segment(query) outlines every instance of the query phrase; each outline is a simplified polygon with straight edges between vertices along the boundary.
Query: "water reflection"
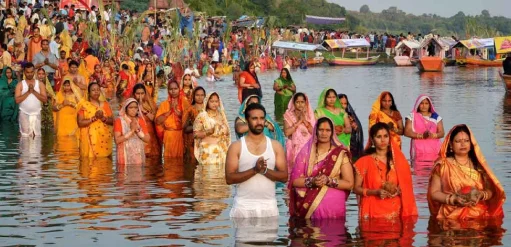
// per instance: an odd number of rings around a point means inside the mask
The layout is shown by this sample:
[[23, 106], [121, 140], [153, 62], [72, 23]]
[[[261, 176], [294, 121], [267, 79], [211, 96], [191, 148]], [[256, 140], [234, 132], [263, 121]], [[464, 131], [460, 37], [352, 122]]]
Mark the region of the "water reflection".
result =
[[243, 246], [266, 245], [274, 245], [270, 243], [272, 243], [277, 239], [278, 235], [278, 217], [268, 217], [264, 218], [234, 218], [233, 220], [235, 231], [235, 246]]
[[428, 242], [429, 246], [492, 246], [503, 245], [502, 238], [506, 230], [502, 227], [503, 221], [501, 218], [497, 219], [477, 220], [464, 221], [444, 220], [439, 221], [432, 217], [429, 219], [428, 234]]
[[341, 246], [351, 242], [353, 237], [350, 235], [346, 226], [346, 220], [340, 219], [306, 219], [291, 218], [289, 221], [289, 227], [291, 246]]
[[401, 219], [397, 218], [391, 219], [378, 219], [360, 220], [357, 230], [358, 236], [363, 242], [363, 246], [414, 246], [414, 238], [416, 234], [415, 229], [415, 225], [418, 219], [417, 217], [406, 217]]

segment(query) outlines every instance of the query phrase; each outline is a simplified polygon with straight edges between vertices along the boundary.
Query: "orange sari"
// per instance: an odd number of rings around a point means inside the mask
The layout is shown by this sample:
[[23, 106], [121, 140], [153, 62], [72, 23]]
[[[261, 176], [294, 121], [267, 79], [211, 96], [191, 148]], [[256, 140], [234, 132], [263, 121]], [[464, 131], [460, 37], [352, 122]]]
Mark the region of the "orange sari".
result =
[[479, 190], [490, 189], [493, 193], [492, 198], [486, 201], [480, 201], [474, 206], [459, 207], [459, 206], [443, 204], [435, 201], [431, 198], [429, 188], [428, 191], [428, 202], [431, 215], [439, 219], [458, 219], [462, 220], [469, 219], [477, 219], [497, 217], [503, 217], [503, 207], [506, 197], [502, 186], [488, 165], [472, 132], [469, 128], [470, 138], [477, 158], [482, 167], [482, 170], [475, 170], [450, 163], [447, 157], [447, 153], [449, 146], [449, 142], [452, 131], [460, 125], [454, 127], [445, 138], [440, 151], [440, 157], [437, 161], [430, 176], [430, 184], [434, 175], [440, 177], [442, 185], [442, 192], [448, 194], [455, 194], [463, 188], [467, 186], [473, 187]]
[[31, 37], [28, 43], [28, 47], [27, 60], [28, 62], [32, 62], [34, 56], [42, 50], [41, 45], [42, 37], [39, 37], [38, 41], [37, 39], [36, 41], [34, 37]]
[[144, 113], [143, 115], [146, 123], [147, 131], [150, 136], [150, 142], [146, 144], [145, 148], [145, 152], [146, 156], [151, 157], [161, 157], [161, 148], [160, 139], [157, 137], [155, 124], [154, 121], [147, 117], [147, 113], [150, 113], [156, 116], [157, 108], [150, 95], [146, 94], [145, 98], [141, 104], [141, 107]]
[[[184, 143], [186, 148], [185, 153], [185, 163], [191, 165], [196, 164], [196, 160], [194, 154], [194, 141], [193, 129], [191, 133], [184, 133]], [[198, 110], [195, 105], [191, 105], [185, 113], [183, 120], [184, 126], [187, 121], [191, 122], [192, 127], [195, 120], [199, 114], [203, 109]]]
[[367, 155], [362, 157], [354, 164], [355, 172], [363, 178], [363, 182], [362, 187], [366, 189], [373, 190], [381, 189], [385, 182], [392, 183], [401, 189], [401, 195], [391, 198], [382, 199], [377, 196], [361, 196], [359, 203], [359, 216], [361, 220], [366, 220], [372, 218], [385, 218], [390, 219], [398, 217], [414, 216], [418, 215], [413, 188], [410, 166], [404, 155], [399, 149], [395, 143], [391, 141], [391, 146], [393, 159], [391, 169], [387, 174], [387, 165], [376, 159], [371, 155]]
[[[164, 157], [183, 157], [184, 155], [183, 125], [184, 116], [184, 112], [188, 110], [189, 104], [188, 100], [181, 94], [180, 94], [177, 99], [172, 99], [169, 95], [169, 99], [161, 103], [156, 114], [156, 118], [170, 111], [172, 112], [170, 116], [165, 120], [163, 124], [156, 127], [162, 132], [163, 141]], [[171, 101], [177, 101], [177, 108], [178, 112], [171, 108]]]
[[[371, 112], [369, 116], [369, 129], [375, 124], [379, 122], [386, 123], [386, 124], [393, 123], [394, 127], [398, 127], [397, 122], [402, 121], [402, 117], [399, 111], [393, 111], [390, 116], [385, 113], [381, 110], [381, 100], [384, 96], [388, 94], [388, 92], [382, 92], [380, 95], [373, 104]], [[396, 144], [399, 149], [401, 149], [401, 139], [400, 135], [396, 134], [395, 132], [391, 131], [391, 137]]]

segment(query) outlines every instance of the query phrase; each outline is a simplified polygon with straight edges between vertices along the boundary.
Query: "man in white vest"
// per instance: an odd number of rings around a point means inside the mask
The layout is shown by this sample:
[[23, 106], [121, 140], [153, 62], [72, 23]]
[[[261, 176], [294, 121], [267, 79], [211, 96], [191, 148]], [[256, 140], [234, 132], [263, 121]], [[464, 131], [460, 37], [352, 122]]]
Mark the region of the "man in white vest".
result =
[[230, 213], [230, 217], [237, 218], [268, 217], [275, 217], [279, 215], [277, 204], [275, 189], [275, 182], [279, 181], [284, 183], [287, 182], [288, 174], [284, 149], [279, 142], [266, 137], [264, 133], [264, 129], [266, 118], [266, 112], [263, 106], [257, 103], [246, 106], [245, 115], [249, 129], [248, 134], [230, 145], [227, 155], [225, 170], [225, 175], [227, 184], [236, 184], [233, 206]]
[[15, 101], [19, 106], [19, 124], [22, 137], [35, 136], [41, 136], [41, 112], [42, 104], [47, 101], [47, 97], [44, 83], [40, 83], [38, 80], [34, 79], [35, 71], [35, 66], [31, 63], [27, 63], [23, 70], [25, 78], [22, 82], [17, 84], [15, 91]]

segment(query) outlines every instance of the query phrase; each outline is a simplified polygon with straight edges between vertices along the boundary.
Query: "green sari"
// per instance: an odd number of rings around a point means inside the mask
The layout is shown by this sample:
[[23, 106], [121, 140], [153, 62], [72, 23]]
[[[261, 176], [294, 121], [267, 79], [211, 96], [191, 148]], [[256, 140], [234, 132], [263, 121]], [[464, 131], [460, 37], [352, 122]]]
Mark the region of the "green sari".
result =
[[[277, 119], [281, 119], [282, 118], [293, 95], [293, 91], [292, 91], [288, 88], [286, 89], [281, 90], [282, 94], [275, 92], [274, 100], [275, 110], [275, 115]], [[288, 80], [281, 77], [280, 77], [274, 81], [277, 83], [278, 87], [282, 87], [286, 84], [289, 88], [290, 87], [295, 84], [292, 80]]]
[[18, 122], [19, 106], [15, 102], [15, 89], [18, 83], [18, 81], [16, 77], [15, 73], [11, 68], [12, 74], [12, 80], [9, 84], [7, 78], [6, 74], [7, 66], [2, 70], [2, 74], [0, 78], [0, 122], [9, 122], [16, 123]]
[[[338, 115], [331, 112], [327, 109], [325, 104], [326, 92], [331, 88], [325, 88], [320, 95], [318, 102], [318, 106], [315, 112], [315, 116], [317, 120], [321, 117], [327, 117], [331, 119], [335, 126], [342, 126], [344, 129], [345, 123], [344, 118], [346, 113], [341, 104], [339, 99], [336, 97], [335, 105], [334, 103], [335, 108], [341, 109], [341, 111]], [[337, 136], [342, 143], [344, 145], [349, 148], [350, 144], [351, 134], [342, 133]]]

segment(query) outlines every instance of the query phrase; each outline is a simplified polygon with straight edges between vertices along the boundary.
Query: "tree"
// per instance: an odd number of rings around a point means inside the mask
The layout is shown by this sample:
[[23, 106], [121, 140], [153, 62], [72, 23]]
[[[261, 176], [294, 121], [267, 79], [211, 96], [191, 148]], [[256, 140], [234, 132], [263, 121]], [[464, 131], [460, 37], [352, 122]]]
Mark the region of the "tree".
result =
[[360, 13], [370, 13], [370, 11], [369, 6], [365, 4], [366, 5], [361, 6], [360, 11]]
[[238, 18], [242, 15], [244, 14], [244, 10], [242, 6], [235, 2], [233, 2], [227, 7], [226, 11], [226, 15], [229, 19], [234, 20]]
[[485, 9], [486, 10], [482, 10], [481, 13], [482, 16], [488, 18], [490, 17], [490, 15], [489, 11]]

